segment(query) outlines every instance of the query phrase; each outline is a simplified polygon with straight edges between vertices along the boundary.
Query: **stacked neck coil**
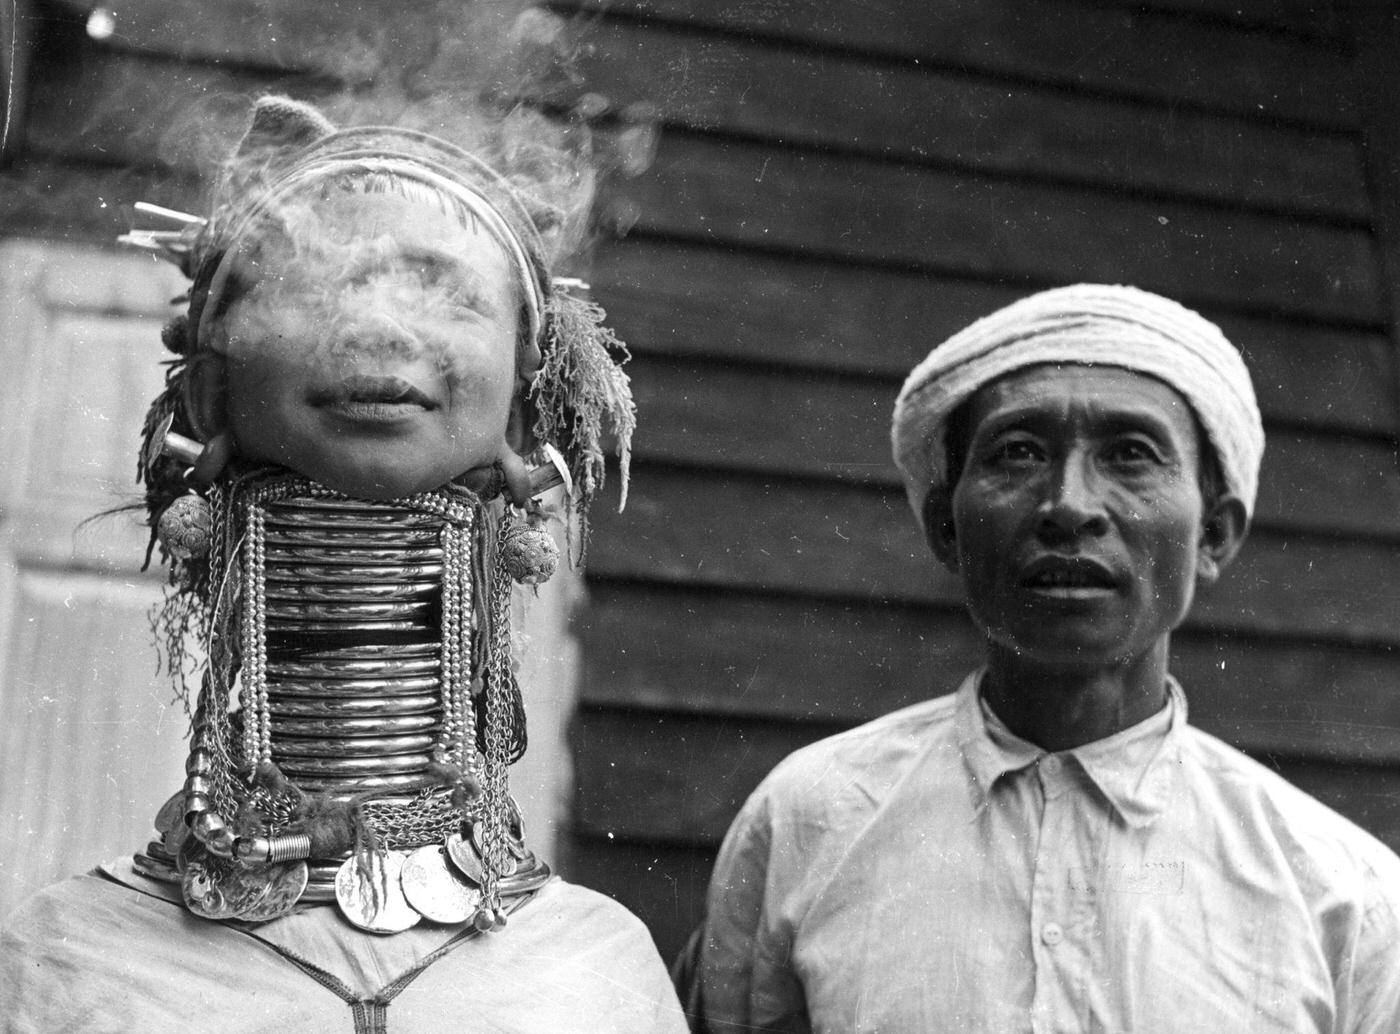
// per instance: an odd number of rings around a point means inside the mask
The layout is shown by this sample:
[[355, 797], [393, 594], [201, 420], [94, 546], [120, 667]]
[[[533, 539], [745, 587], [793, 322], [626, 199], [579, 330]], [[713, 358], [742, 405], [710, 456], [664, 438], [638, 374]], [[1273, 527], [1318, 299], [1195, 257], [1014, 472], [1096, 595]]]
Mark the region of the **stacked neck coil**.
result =
[[431, 784], [426, 769], [441, 752], [446, 699], [452, 692], [443, 679], [442, 594], [445, 550], [442, 518], [388, 504], [309, 497], [266, 502], [261, 517], [261, 584], [266, 657], [259, 672], [267, 696], [250, 700], [245, 723], [265, 721], [267, 736], [253, 747], [305, 791], [343, 797], [367, 791], [412, 793]]

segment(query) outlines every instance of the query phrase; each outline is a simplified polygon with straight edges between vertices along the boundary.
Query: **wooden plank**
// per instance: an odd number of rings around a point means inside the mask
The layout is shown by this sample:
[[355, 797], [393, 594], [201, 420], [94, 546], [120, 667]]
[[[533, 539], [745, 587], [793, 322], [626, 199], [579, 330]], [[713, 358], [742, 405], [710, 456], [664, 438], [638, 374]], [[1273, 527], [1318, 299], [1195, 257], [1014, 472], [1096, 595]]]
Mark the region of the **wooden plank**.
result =
[[311, 70], [332, 73], [355, 85], [386, 73], [401, 77], [400, 87], [431, 87], [431, 82], [414, 76], [427, 70], [462, 75], [505, 47], [517, 15], [530, 4], [520, 0], [475, 0], [469, 5], [450, 0], [419, 0], [410, 6], [383, 0], [328, 0], [315, 4], [253, 0], [229, 0], [213, 5], [194, 0], [117, 0], [108, 7], [115, 15], [115, 33], [106, 45], [126, 51], [172, 57], [184, 61], [261, 67], [273, 70]]
[[[1349, 35], [1357, 50], [1356, 61], [1359, 81], [1377, 84], [1375, 88], [1360, 91], [1362, 131], [1369, 180], [1373, 185], [1374, 222], [1373, 226], [1382, 276], [1393, 285], [1400, 276], [1400, 191], [1396, 174], [1400, 167], [1400, 91], [1396, 90], [1395, 64], [1400, 48], [1400, 26], [1390, 5], [1346, 4], [1343, 15]], [[1393, 289], [1389, 292], [1390, 336], [1393, 344], [1400, 344], [1400, 293]]]
[[117, 236], [131, 228], [131, 205], [140, 200], [187, 211], [198, 210], [201, 195], [197, 183], [174, 174], [127, 168], [114, 169], [27, 158], [0, 172], [0, 235], [51, 239], [72, 243], [111, 244]]
[[[897, 606], [695, 591], [657, 586], [594, 582], [582, 627], [584, 651], [583, 702], [601, 707], [852, 725], [955, 689], [964, 675], [983, 663], [983, 640], [959, 609]], [[1394, 651], [1338, 647], [1324, 644], [1215, 635], [1190, 623], [1174, 636], [1172, 669], [1187, 691], [1193, 723], [1242, 749], [1337, 761], [1400, 764], [1400, 658]]]
[[[637, 456], [669, 463], [754, 472], [811, 476], [898, 487], [902, 484], [890, 457], [889, 424], [898, 384], [801, 371], [742, 368], [730, 364], [661, 361], [643, 358], [630, 366], [641, 426]], [[1393, 441], [1335, 437], [1308, 431], [1271, 429], [1261, 477], [1258, 520], [1269, 527], [1400, 538], [1400, 477]]]
[[770, 250], [777, 249], [924, 271], [1028, 282], [1088, 280], [1132, 283], [1176, 297], [1239, 308], [1377, 323], [1384, 315], [1371, 241], [1363, 230], [1203, 206], [1139, 200], [1083, 189], [1031, 184], [846, 157], [803, 153], [675, 133], [664, 137], [649, 173], [605, 191], [613, 217], [653, 234]]
[[1239, 0], [1149, 0], [1139, 6], [1162, 11], [1201, 16], [1234, 22], [1245, 27], [1292, 33], [1311, 39], [1328, 43], [1343, 51], [1348, 41], [1337, 10], [1328, 5], [1320, 5], [1314, 0], [1271, 0], [1267, 3], [1242, 4]]
[[[955, 581], [932, 561], [900, 493], [854, 486], [638, 465], [634, 474], [627, 512], [619, 516], [608, 514], [609, 501], [600, 501], [588, 565], [595, 576], [840, 598], [950, 604], [961, 598]], [[1400, 557], [1393, 545], [1270, 531], [1260, 526], [1219, 584], [1198, 594], [1195, 616], [1211, 629], [1383, 645], [1400, 643], [1393, 616], [1400, 601]]]
[[[590, 274], [596, 293], [638, 354], [756, 361], [796, 368], [827, 369], [899, 380], [937, 343], [978, 318], [1029, 293], [1029, 289], [788, 258], [637, 237], [600, 247]], [[1391, 433], [1399, 427], [1394, 352], [1383, 334], [1245, 317], [1209, 309], [1205, 311], [1247, 355], [1265, 415], [1329, 429]]]
[[1290, 119], [1330, 126], [1354, 125], [1346, 54], [1309, 40], [1193, 20], [1127, 6], [1100, 6], [1043, 0], [948, 0], [935, 4], [910, 3], [905, 0], [873, 0], [853, 5], [826, 5], [819, 11], [797, 0], [781, 0], [760, 4], [736, 4], [728, 0], [584, 0], [578, 7], [763, 38], [914, 61], [920, 65], [989, 74], [1165, 103], [1239, 112], [1263, 119]]
[[715, 856], [713, 848], [643, 842], [632, 842], [581, 833], [573, 838], [566, 863], [560, 871], [567, 879], [603, 893], [622, 903], [646, 923], [661, 955], [668, 963], [675, 958], [703, 917], [706, 891]]
[[280, 76], [147, 59], [137, 55], [98, 50], [83, 59], [48, 69], [42, 90], [34, 91], [26, 134], [26, 153], [73, 162], [150, 168], [164, 166], [191, 172], [211, 168], [229, 155], [246, 125], [253, 97], [263, 92], [287, 92], [307, 96], [304, 79], [294, 76]]
[[[576, 828], [585, 833], [638, 841], [656, 840], [700, 846], [717, 846], [738, 808], [762, 778], [788, 754], [833, 732], [822, 725], [749, 721], [717, 721], [702, 717], [671, 714], [642, 716], [622, 711], [585, 710], [579, 715], [577, 763]], [[1267, 759], [1281, 774], [1391, 844], [1400, 843], [1400, 769], [1336, 764], [1279, 757]]]
[[846, 55], [803, 50], [702, 33], [679, 33], [643, 23], [604, 21], [591, 33], [582, 72], [590, 88], [619, 106], [642, 102], [656, 104], [663, 119], [682, 126], [994, 172], [1179, 196], [1189, 196], [1365, 220], [1369, 210], [1359, 148], [1355, 138], [1176, 109], [1145, 108], [1139, 104], [968, 77], [964, 72], [875, 63]]

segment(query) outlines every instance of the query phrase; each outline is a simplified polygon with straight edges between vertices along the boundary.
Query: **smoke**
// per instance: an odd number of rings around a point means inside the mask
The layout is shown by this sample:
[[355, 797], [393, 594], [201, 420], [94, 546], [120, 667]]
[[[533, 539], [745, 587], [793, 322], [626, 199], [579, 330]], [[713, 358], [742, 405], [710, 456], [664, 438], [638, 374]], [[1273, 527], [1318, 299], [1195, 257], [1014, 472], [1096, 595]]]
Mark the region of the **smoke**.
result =
[[[600, 183], [605, 177], [635, 175], [647, 168], [655, 151], [656, 111], [643, 104], [616, 110], [607, 99], [589, 91], [581, 67], [587, 46], [587, 23], [582, 17], [569, 19], [516, 0], [434, 0], [395, 7], [387, 18], [385, 5], [322, 5], [314, 19], [305, 7], [254, 0], [251, 18], [266, 22], [265, 37], [278, 40], [282, 57], [308, 73], [285, 87], [288, 94], [315, 104], [336, 127], [384, 125], [425, 132], [446, 139], [483, 159], [515, 188], [539, 217], [549, 260], [558, 273], [587, 251], [592, 231], [590, 213]], [[277, 156], [249, 149], [235, 159], [237, 140], [245, 126], [250, 97], [215, 93], [193, 103], [164, 136], [161, 158], [175, 166], [200, 168], [208, 185], [210, 209], [229, 204], [263, 178], [263, 165]]]

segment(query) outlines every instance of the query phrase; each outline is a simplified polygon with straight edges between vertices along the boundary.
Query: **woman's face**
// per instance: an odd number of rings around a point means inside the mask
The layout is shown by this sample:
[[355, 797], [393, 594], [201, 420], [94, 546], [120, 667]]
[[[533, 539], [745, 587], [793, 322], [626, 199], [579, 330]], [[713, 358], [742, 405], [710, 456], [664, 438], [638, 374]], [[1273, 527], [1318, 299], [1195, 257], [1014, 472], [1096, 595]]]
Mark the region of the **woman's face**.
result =
[[465, 224], [436, 205], [395, 195], [341, 192], [313, 202], [284, 219], [285, 232], [268, 236], [236, 258], [235, 274], [246, 286], [221, 320], [213, 346], [226, 360], [226, 417], [240, 457], [282, 465], [338, 491], [361, 498], [388, 499], [435, 488], [470, 469], [494, 462], [502, 453], [515, 384], [519, 306], [515, 271], [502, 246], [483, 228]]

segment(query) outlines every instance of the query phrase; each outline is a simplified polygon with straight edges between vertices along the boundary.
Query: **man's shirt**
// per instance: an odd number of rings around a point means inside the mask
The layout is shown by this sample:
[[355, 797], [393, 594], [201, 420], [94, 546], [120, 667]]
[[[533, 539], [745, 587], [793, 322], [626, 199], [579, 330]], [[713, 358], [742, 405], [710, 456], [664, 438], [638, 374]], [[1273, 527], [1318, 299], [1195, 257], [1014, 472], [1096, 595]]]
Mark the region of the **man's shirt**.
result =
[[713, 1031], [815, 1031], [821, 1034], [973, 1032], [1057, 1034], [1400, 1033], [1400, 860], [1375, 839], [1234, 749], [1187, 725], [1185, 698], [1172, 682], [1169, 705], [1157, 715], [1108, 739], [1052, 755], [1013, 735], [980, 702], [976, 674], [954, 694], [911, 707], [797, 752], [777, 767], [748, 801], [726, 839], [712, 880], [701, 968], [705, 1011]]

